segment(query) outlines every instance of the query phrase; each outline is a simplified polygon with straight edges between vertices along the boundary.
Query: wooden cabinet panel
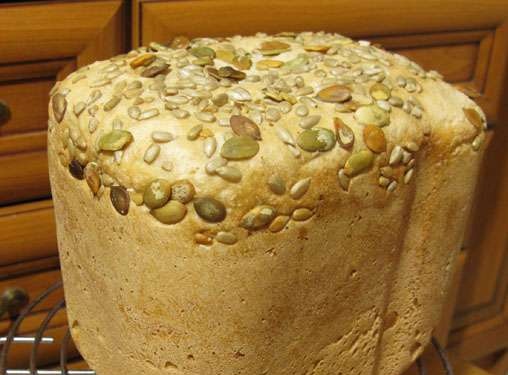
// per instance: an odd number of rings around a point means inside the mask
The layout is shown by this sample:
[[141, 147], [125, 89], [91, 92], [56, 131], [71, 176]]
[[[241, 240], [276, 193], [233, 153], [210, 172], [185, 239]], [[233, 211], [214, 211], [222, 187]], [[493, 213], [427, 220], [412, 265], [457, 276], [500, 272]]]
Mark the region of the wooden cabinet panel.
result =
[[[62, 79], [77, 67], [121, 53], [125, 45], [125, 31], [123, 1], [119, 0], [104, 0], [102, 1], [68, 2], [6, 3], [0, 5], [0, 99], [7, 103], [12, 113], [11, 119], [0, 128], [0, 205], [50, 196], [45, 154], [46, 140], [48, 94], [55, 81]], [[10, 168], [4, 168], [8, 164]]]
[[56, 232], [52, 204], [49, 200], [45, 201], [0, 208], [0, 266], [5, 266], [10, 264], [43, 258], [56, 255], [57, 251]]

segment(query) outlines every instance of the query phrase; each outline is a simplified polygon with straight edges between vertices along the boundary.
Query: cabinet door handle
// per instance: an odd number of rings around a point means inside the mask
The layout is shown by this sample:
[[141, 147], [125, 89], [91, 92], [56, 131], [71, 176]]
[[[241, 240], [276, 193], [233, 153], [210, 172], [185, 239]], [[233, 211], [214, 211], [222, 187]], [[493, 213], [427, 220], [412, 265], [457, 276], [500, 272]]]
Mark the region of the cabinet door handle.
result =
[[12, 316], [18, 315], [24, 307], [28, 304], [29, 300], [28, 294], [25, 290], [21, 288], [14, 287], [12, 288], [8, 288], [1, 294], [0, 299], [0, 319], [7, 313]]
[[0, 99], [0, 126], [4, 125], [5, 124], [10, 120], [11, 116], [11, 111], [9, 105], [4, 101]]

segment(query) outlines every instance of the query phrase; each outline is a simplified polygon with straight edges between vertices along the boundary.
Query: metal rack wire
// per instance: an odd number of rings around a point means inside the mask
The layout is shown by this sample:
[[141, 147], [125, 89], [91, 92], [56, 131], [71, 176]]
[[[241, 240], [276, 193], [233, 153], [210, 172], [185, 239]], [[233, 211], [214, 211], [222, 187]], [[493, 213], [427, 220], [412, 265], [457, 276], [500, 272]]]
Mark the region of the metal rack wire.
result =
[[[45, 318], [39, 327], [34, 336], [29, 337], [23, 336], [17, 336], [18, 329], [26, 316], [30, 314], [36, 306], [46, 299], [50, 295], [63, 286], [61, 282], [58, 282], [44, 292], [38, 297], [24, 308], [11, 327], [6, 337], [0, 337], [0, 346], [3, 346], [0, 355], [0, 375], [96, 375], [95, 371], [91, 370], [68, 370], [68, 354], [69, 344], [71, 340], [70, 330], [67, 331], [62, 341], [60, 349], [60, 368], [52, 370], [39, 369], [36, 361], [38, 349], [40, 345], [50, 345], [55, 344], [55, 340], [50, 337], [45, 337], [44, 334], [52, 319], [61, 309], [65, 307], [65, 300], [58, 301], [48, 312]], [[32, 344], [31, 348], [28, 369], [7, 369], [7, 358], [11, 345], [22, 345], [24, 344]], [[437, 353], [443, 367], [444, 374], [449, 375], [454, 375], [453, 369], [445, 351], [434, 337], [432, 343]], [[416, 362], [419, 375], [428, 375], [428, 371], [424, 361], [419, 357]]]

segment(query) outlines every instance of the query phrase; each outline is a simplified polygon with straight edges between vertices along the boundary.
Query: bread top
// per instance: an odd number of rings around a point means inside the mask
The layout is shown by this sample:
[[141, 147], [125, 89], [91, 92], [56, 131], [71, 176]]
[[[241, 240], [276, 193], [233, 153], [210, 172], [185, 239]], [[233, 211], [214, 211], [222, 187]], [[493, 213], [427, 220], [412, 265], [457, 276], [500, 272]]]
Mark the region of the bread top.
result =
[[426, 146], [438, 150], [441, 157], [465, 144], [478, 151], [484, 138], [485, 116], [474, 102], [447, 83], [434, 71], [426, 72], [417, 64], [400, 55], [389, 53], [365, 41], [357, 42], [337, 34], [303, 32], [242, 37], [189, 39], [177, 36], [168, 46], [154, 43], [119, 56], [83, 67], [55, 85], [50, 95], [50, 146], [55, 148], [62, 162], [77, 179], [84, 179], [96, 197], [108, 190], [114, 209], [127, 216], [133, 202], [146, 212], [147, 221], [173, 228], [184, 226], [195, 233], [196, 243], [211, 244], [214, 240], [231, 245], [242, 236], [258, 230], [280, 231], [291, 221], [308, 221], [316, 213], [319, 202], [329, 198], [354, 199], [355, 192], [370, 190], [383, 199], [407, 188], [418, 169], [416, 157]]

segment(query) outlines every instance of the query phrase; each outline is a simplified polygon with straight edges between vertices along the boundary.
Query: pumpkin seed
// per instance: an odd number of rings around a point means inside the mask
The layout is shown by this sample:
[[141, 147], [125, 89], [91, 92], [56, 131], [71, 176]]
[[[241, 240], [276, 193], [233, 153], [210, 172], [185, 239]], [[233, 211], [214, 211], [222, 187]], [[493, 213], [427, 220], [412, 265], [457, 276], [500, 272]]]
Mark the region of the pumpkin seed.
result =
[[218, 232], [215, 238], [218, 242], [225, 244], [231, 245], [236, 243], [238, 240], [237, 236], [234, 233], [230, 232], [221, 231], [219, 232]]
[[170, 199], [172, 191], [170, 182], [164, 179], [156, 179], [151, 182], [148, 185], [145, 189], [143, 196], [143, 198], [145, 205], [152, 209], [162, 207]]
[[481, 116], [477, 110], [473, 108], [463, 108], [463, 112], [466, 117], [471, 124], [478, 130], [482, 130], [484, 126], [484, 122]]
[[190, 53], [194, 56], [198, 58], [206, 58], [213, 59], [217, 56], [216, 55], [215, 51], [211, 48], [204, 46], [200, 46], [202, 47], [195, 47], [190, 50]]
[[196, 212], [203, 220], [214, 223], [223, 221], [226, 216], [226, 209], [223, 203], [211, 197], [204, 197], [195, 199], [193, 204]]
[[221, 177], [226, 180], [232, 182], [236, 182], [234, 183], [241, 181], [242, 177], [242, 175], [241, 171], [237, 168], [232, 166], [226, 166], [228, 165], [217, 168], [215, 172]]
[[367, 106], [362, 106], [356, 110], [354, 116], [356, 120], [360, 123], [364, 125], [375, 125], [381, 127], [389, 125], [390, 121], [390, 114], [384, 111], [376, 105], [369, 105]]
[[363, 135], [365, 144], [370, 150], [376, 153], [380, 153], [386, 150], [386, 139], [384, 133], [382, 129], [376, 126], [372, 125], [366, 125], [363, 130]]
[[190, 140], [196, 140], [203, 129], [203, 125], [201, 124], [199, 124], [194, 126], [188, 131], [187, 135], [187, 139]]
[[226, 93], [221, 93], [212, 98], [212, 103], [218, 107], [222, 107], [223, 106], [228, 102], [229, 98]]
[[262, 228], [270, 224], [270, 223], [274, 218], [276, 214], [276, 210], [274, 207], [267, 205], [261, 205], [252, 209], [246, 214], [243, 217], [240, 225], [246, 229], [250, 230], [254, 230]]
[[190, 39], [185, 36], [176, 36], [171, 42], [169, 46], [174, 49], [183, 49], [187, 48], [190, 44]]
[[347, 176], [352, 177], [369, 168], [373, 164], [374, 158], [374, 154], [369, 150], [361, 150], [351, 155], [346, 162], [344, 168], [344, 172]]
[[124, 187], [120, 186], [110, 186], [110, 198], [113, 205], [117, 212], [123, 215], [127, 215], [129, 210], [130, 203], [130, 199], [129, 195], [127, 191]]
[[142, 66], [147, 66], [151, 64], [155, 61], [156, 57], [154, 54], [143, 54], [133, 59], [130, 63], [131, 68], [135, 69], [136, 68]]
[[246, 74], [229, 66], [226, 66], [219, 68], [217, 72], [219, 77], [222, 78], [227, 78], [232, 79], [238, 81], [240, 81], [246, 78]]
[[121, 97], [119, 96], [113, 96], [110, 100], [105, 103], [103, 108], [106, 112], [110, 111], [114, 108], [120, 103], [121, 99]]
[[150, 210], [151, 215], [161, 222], [165, 224], [175, 224], [181, 221], [185, 217], [187, 213], [187, 209], [185, 205], [175, 200], [171, 200], [161, 207]]
[[334, 125], [336, 133], [336, 137], [338, 142], [342, 147], [346, 148], [350, 148], [354, 143], [355, 138], [354, 133], [350, 127], [346, 124], [339, 118], [335, 116], [334, 121]]
[[161, 143], [164, 143], [172, 141], [174, 138], [173, 134], [169, 132], [165, 131], [154, 131], [151, 133], [151, 137], [153, 141]]
[[225, 159], [232, 160], [238, 160], [252, 158], [258, 153], [259, 149], [259, 144], [252, 138], [248, 136], [244, 135], [238, 135], [230, 138], [224, 143], [221, 149], [221, 154]]
[[234, 52], [229, 50], [217, 50], [216, 53], [216, 58], [223, 61], [230, 63], [233, 63], [235, 56]]
[[133, 137], [131, 133], [127, 131], [123, 130], [112, 130], [111, 132], [107, 133], [100, 138], [98, 144], [100, 150], [109, 151], [116, 151], [124, 149], [133, 139]]
[[256, 63], [256, 69], [259, 70], [268, 70], [274, 68], [279, 68], [284, 65], [284, 62], [278, 60], [264, 59], [265, 60], [261, 60]]
[[289, 221], [290, 217], [285, 215], [278, 215], [272, 222], [269, 227], [269, 230], [273, 233], [279, 232], [280, 231], [285, 228], [287, 224]]
[[77, 179], [82, 180], [84, 177], [84, 169], [82, 165], [76, 160], [72, 160], [69, 165], [69, 170], [72, 176]]
[[53, 96], [52, 101], [52, 107], [55, 119], [59, 123], [63, 120], [67, 107], [67, 101], [64, 95], [58, 93]]
[[335, 143], [335, 136], [332, 131], [324, 128], [317, 127], [317, 128], [308, 129], [300, 133], [297, 138], [297, 143], [299, 147], [306, 151], [312, 152], [317, 151], [328, 151], [332, 149]]
[[290, 49], [290, 45], [286, 43], [278, 41], [266, 41], [261, 44], [259, 50], [263, 55], [268, 56], [278, 55], [279, 54], [287, 51]]
[[141, 76], [147, 78], [152, 78], [160, 74], [167, 74], [168, 72], [169, 66], [170, 65], [162, 63], [164, 64], [154, 65], [147, 68], [141, 72]]
[[278, 195], [282, 195], [285, 193], [286, 189], [286, 185], [283, 179], [278, 175], [271, 175], [268, 180], [268, 185], [272, 192]]
[[391, 95], [391, 90], [385, 85], [381, 83], [377, 83], [370, 87], [370, 95], [376, 100], [383, 100], [385, 101], [389, 99]]
[[144, 161], [149, 164], [150, 164], [156, 160], [159, 155], [161, 149], [159, 144], [153, 143], [146, 150], [144, 154]]
[[98, 171], [98, 167], [96, 163], [88, 163], [84, 170], [84, 177], [90, 189], [94, 195], [98, 195], [97, 194], [101, 186], [101, 180]]
[[171, 187], [171, 199], [179, 202], [185, 204], [191, 201], [195, 194], [195, 189], [193, 185], [190, 181], [186, 180], [180, 180], [173, 183]]
[[342, 103], [347, 101], [351, 99], [351, 90], [346, 86], [338, 85], [334, 85], [320, 90], [317, 94], [317, 98], [322, 101], [327, 102], [338, 103]]
[[314, 212], [311, 210], [307, 208], [298, 208], [294, 210], [292, 214], [292, 219], [296, 221], [303, 221], [307, 220], [313, 216]]
[[249, 70], [252, 65], [252, 60], [247, 56], [235, 56], [232, 63], [239, 69], [244, 70]]
[[320, 122], [321, 118], [321, 115], [313, 115], [304, 118], [300, 120], [299, 125], [301, 128], [305, 129], [309, 129], [316, 125]]
[[234, 133], [239, 136], [247, 136], [252, 138], [256, 140], [260, 140], [261, 138], [260, 129], [253, 121], [246, 117], [241, 115], [233, 115], [230, 119], [230, 125]]
[[209, 137], [205, 139], [203, 143], [203, 150], [206, 156], [209, 158], [215, 153], [217, 147], [217, 143], [215, 137]]
[[303, 47], [306, 51], [311, 52], [316, 52], [325, 53], [329, 50], [331, 46], [325, 45], [315, 44], [317, 45], [304, 45]]
[[300, 199], [308, 190], [310, 186], [311, 179], [310, 177], [308, 178], [302, 179], [296, 182], [291, 188], [289, 193], [292, 198], [295, 199]]
[[349, 190], [350, 180], [350, 179], [346, 174], [344, 170], [345, 169], [339, 169], [338, 174], [338, 180], [340, 185], [343, 190], [347, 192]]

